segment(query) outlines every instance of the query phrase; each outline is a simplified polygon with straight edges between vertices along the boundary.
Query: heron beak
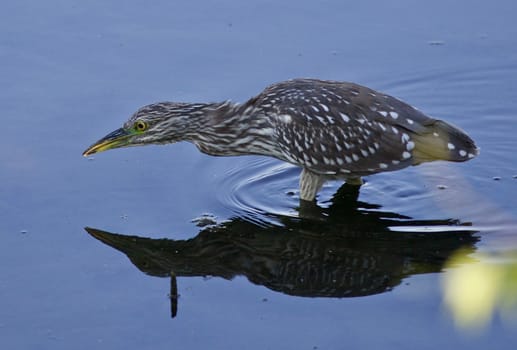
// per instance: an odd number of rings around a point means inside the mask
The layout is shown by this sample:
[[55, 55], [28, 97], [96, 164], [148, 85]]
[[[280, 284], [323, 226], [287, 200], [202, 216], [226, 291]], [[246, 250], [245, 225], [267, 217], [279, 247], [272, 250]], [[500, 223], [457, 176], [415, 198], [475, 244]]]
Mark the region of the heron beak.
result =
[[123, 147], [127, 145], [129, 139], [132, 134], [123, 128], [119, 128], [104, 137], [92, 145], [86, 150], [82, 153], [84, 157], [100, 152], [115, 148]]

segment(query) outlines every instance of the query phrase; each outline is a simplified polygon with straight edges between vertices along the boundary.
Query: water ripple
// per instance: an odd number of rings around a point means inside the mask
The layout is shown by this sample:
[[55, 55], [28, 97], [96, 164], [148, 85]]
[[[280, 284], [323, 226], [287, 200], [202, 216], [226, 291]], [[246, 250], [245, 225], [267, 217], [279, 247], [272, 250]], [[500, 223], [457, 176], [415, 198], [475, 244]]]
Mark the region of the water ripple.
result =
[[218, 191], [220, 203], [238, 215], [244, 215], [260, 221], [268, 220], [264, 217], [270, 213], [283, 216], [297, 216], [296, 208], [298, 204], [298, 180], [300, 171], [298, 167], [269, 158], [250, 158], [249, 162], [237, 168], [229, 168], [220, 182], [215, 185], [221, 189]]

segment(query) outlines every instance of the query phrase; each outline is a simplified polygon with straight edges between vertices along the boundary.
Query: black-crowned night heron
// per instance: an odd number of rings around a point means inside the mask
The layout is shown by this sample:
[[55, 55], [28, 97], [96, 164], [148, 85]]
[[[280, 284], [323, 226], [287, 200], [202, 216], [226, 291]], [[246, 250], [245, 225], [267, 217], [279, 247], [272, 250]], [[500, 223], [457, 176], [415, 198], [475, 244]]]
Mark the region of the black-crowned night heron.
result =
[[185, 141], [193, 142], [201, 152], [215, 156], [260, 155], [270, 156], [302, 167], [300, 182], [300, 199], [312, 201], [325, 181], [332, 179], [343, 179], [352, 184], [362, 184], [361, 176], [396, 170], [429, 161], [442, 160], [461, 162], [475, 157], [479, 152], [473, 140], [461, 130], [445, 122], [427, 116], [413, 107], [393, 97], [353, 83], [310, 79], [294, 79], [269, 86], [261, 93], [242, 104], [233, 103], [228, 101], [219, 103], [186, 103], [164, 102], [147, 105], [138, 110], [121, 128], [109, 134], [87, 149], [84, 156], [114, 148], [154, 144], [163, 144]]

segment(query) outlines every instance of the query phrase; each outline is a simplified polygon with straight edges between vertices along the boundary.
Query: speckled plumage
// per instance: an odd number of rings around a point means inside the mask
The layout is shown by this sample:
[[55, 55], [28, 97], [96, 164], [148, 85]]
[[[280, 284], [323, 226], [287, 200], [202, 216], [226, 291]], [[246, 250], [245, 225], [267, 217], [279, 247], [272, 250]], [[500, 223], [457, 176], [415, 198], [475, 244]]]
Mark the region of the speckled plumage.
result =
[[391, 171], [428, 161], [438, 160], [465, 161], [477, 155], [478, 150], [471, 138], [460, 130], [443, 121], [431, 118], [409, 105], [393, 97], [353, 83], [307, 79], [295, 79], [268, 86], [262, 93], [242, 104], [228, 102], [191, 104], [167, 102], [153, 104], [143, 107], [133, 115], [123, 128], [129, 129], [140, 119], [149, 125], [148, 130], [137, 135], [125, 146], [184, 141], [191, 141], [204, 153], [220, 156], [255, 154], [271, 156], [302, 167], [300, 198], [312, 201], [323, 184], [328, 179], [341, 178], [354, 183], [360, 183], [360, 177], [384, 171]]

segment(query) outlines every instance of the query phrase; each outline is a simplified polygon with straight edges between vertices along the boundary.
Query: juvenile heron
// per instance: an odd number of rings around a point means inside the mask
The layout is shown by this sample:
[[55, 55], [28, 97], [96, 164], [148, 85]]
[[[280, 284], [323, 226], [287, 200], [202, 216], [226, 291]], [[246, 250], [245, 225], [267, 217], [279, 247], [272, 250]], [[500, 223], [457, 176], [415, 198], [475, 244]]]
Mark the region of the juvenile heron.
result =
[[263, 155], [274, 157], [302, 167], [300, 182], [300, 199], [309, 201], [313, 200], [325, 181], [332, 179], [343, 179], [349, 183], [360, 185], [362, 176], [399, 169], [429, 161], [442, 160], [461, 162], [475, 157], [479, 152], [473, 140], [461, 130], [443, 121], [429, 117], [413, 107], [393, 97], [354, 83], [308, 79], [295, 79], [274, 84], [243, 104], [229, 102], [211, 103], [191, 103], [159, 102], [142, 107], [120, 128], [109, 134], [91, 146], [84, 152], [84, 156], [114, 148], [154, 144], [163, 144], [185, 141], [193, 142], [201, 152], [214, 156]]

